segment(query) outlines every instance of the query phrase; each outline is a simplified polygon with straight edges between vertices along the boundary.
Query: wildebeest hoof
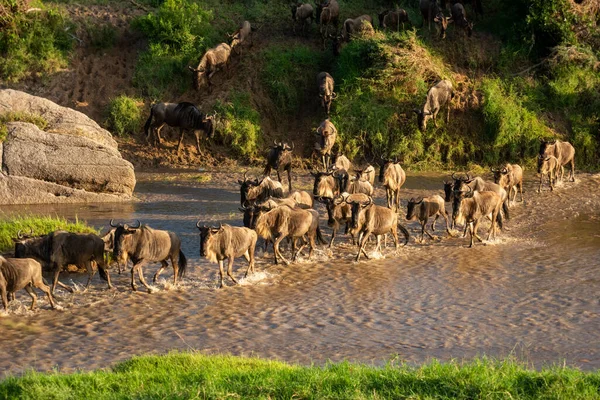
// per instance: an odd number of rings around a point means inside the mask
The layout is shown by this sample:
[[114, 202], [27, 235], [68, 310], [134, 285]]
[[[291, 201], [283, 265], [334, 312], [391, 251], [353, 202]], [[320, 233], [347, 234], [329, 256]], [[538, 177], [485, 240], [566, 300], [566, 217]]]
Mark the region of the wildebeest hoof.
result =
[[152, 288], [148, 288], [147, 291], [149, 294], [153, 293], [153, 292]]

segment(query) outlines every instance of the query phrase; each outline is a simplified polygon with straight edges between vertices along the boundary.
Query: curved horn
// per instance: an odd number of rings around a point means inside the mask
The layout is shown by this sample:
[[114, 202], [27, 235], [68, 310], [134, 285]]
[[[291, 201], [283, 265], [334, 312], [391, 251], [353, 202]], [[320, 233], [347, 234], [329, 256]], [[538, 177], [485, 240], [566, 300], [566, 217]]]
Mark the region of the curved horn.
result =
[[135, 229], [139, 229], [141, 226], [141, 222], [139, 220], [135, 220], [137, 221], [137, 226], [132, 226], [129, 228]]
[[467, 172], [466, 177], [467, 175], [467, 180], [469, 181], [473, 180], [473, 178], [470, 173], [471, 172]]
[[493, 168], [495, 167], [490, 167], [490, 171], [493, 173], [497, 172], [499, 170], [495, 169]]
[[365, 206], [364, 207], [371, 205], [373, 202], [373, 200], [371, 196], [369, 196], [369, 199], [367, 203], [363, 205]]
[[221, 221], [219, 224], [219, 230], [222, 230], [223, 229], [223, 225]]
[[199, 230], [201, 228], [200, 221], [199, 219], [196, 224], [196, 226]]
[[332, 99], [335, 100], [338, 96], [338, 94], [334, 92], [332, 92]]
[[455, 180], [457, 180], [460, 178], [456, 177], [456, 172], [453, 172], [451, 178]]
[[[421, 196], [416, 199], [415, 200], [415, 204], [421, 204], [423, 201], [423, 197]], [[418, 201], [416, 200], [419, 199]]]
[[292, 140], [292, 145], [290, 151], [293, 151], [295, 147], [295, 145], [293, 141]]
[[110, 224], [111, 227], [116, 227], [114, 228], [118, 227], [118, 225], [114, 225], [113, 223], [114, 219], [111, 219], [109, 224]]
[[17, 233], [17, 238], [19, 239], [23, 239], [23, 236], [20, 229]]
[[507, 174], [508, 172], [507, 168], [502, 168], [501, 171], [502, 174]]
[[278, 146], [277, 142], [278, 141], [274, 140], [273, 141], [274, 146]]
[[246, 181], [247, 179], [247, 171], [245, 171], [243, 177], [243, 181]]

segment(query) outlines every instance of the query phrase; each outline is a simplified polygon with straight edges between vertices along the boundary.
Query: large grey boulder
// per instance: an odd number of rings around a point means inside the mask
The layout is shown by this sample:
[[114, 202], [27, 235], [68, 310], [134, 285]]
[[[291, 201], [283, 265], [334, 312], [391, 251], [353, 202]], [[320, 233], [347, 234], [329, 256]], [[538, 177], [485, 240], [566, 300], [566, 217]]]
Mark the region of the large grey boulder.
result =
[[68, 108], [59, 106], [49, 100], [12, 90], [0, 90], [0, 115], [7, 112], [29, 113], [42, 116], [48, 123], [47, 129], [41, 130], [31, 123], [19, 122], [11, 122], [7, 123], [8, 133], [5, 141], [0, 147], [2, 166], [0, 177], [0, 204], [112, 201], [124, 201], [131, 200], [136, 181], [132, 164], [122, 158], [112, 136], [84, 114]]

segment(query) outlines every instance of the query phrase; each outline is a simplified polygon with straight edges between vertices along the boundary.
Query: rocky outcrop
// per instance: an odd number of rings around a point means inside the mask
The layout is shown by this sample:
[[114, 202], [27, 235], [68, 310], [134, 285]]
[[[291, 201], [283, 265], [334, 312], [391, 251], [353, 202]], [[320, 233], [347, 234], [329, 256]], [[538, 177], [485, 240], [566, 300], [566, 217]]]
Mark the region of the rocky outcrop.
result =
[[49, 100], [12, 90], [0, 90], [0, 115], [7, 112], [33, 114], [43, 117], [48, 123], [45, 129], [41, 130], [34, 124], [23, 122], [7, 122], [8, 134], [6, 140], [0, 147], [2, 170], [0, 177], [0, 204], [113, 201], [124, 201], [131, 200], [136, 181], [132, 164], [122, 158], [111, 134], [85, 115], [69, 108], [59, 106]]

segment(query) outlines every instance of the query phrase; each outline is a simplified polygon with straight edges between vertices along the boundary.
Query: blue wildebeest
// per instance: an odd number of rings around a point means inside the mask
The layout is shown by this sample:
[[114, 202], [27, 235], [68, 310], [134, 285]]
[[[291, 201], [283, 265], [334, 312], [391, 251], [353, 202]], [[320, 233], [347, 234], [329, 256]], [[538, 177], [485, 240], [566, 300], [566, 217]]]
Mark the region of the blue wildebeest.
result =
[[[290, 263], [281, 253], [279, 249], [279, 245], [282, 240], [289, 236], [292, 241], [292, 261], [295, 261], [297, 257], [306, 245], [304, 238], [305, 234], [308, 238], [309, 252], [309, 260], [316, 245], [315, 241], [317, 237], [319, 228], [319, 214], [313, 209], [307, 209], [293, 208], [284, 205], [273, 209], [260, 215], [256, 222], [256, 231], [260, 237], [273, 241], [275, 263], [278, 264], [278, 259], [282, 260], [286, 265]], [[303, 243], [296, 252], [296, 239], [302, 239]]]
[[108, 268], [104, 259], [104, 240], [95, 234], [84, 234], [61, 231], [56, 231], [39, 237], [22, 237], [20, 233], [15, 241], [15, 258], [33, 258], [47, 265], [54, 273], [51, 290], [53, 294], [57, 284], [72, 292], [72, 288], [58, 281], [59, 275], [63, 268], [70, 264], [85, 267], [88, 273], [88, 279], [86, 285], [87, 290], [95, 273], [92, 263], [96, 263], [101, 277], [108, 282], [108, 287], [112, 288]]
[[451, 100], [453, 99], [454, 95], [452, 83], [448, 80], [441, 80], [428, 90], [426, 101], [420, 109], [413, 109], [414, 113], [417, 114], [417, 120], [420, 131], [426, 131], [427, 121], [432, 118], [434, 123], [434, 126], [437, 127], [436, 117], [442, 107], [446, 107], [447, 110], [446, 115], [446, 123], [449, 122]]
[[302, 3], [298, 2], [291, 5], [292, 18], [294, 22], [293, 25], [293, 32], [295, 33], [296, 26], [297, 22], [301, 24], [302, 33], [307, 33], [307, 30], [312, 22], [314, 18], [314, 11], [312, 5], [306, 3]]
[[333, 77], [329, 73], [325, 72], [320, 72], [317, 76], [317, 81], [319, 92], [319, 97], [321, 100], [321, 104], [325, 111], [328, 116], [329, 114], [332, 101], [337, 98], [337, 94], [334, 91], [334, 87], [335, 83]]
[[238, 184], [240, 184], [240, 193], [241, 197], [240, 204], [243, 206], [247, 206], [255, 203], [259, 203], [265, 200], [269, 197], [283, 198], [283, 187], [281, 183], [273, 180], [269, 177], [263, 177], [260, 181], [256, 178], [253, 180], [246, 177], [246, 173], [244, 174], [243, 180], [238, 180]]
[[574, 178], [575, 162], [574, 158], [575, 154], [575, 148], [568, 142], [563, 142], [559, 140], [555, 140], [553, 141], [543, 141], [540, 146], [538, 162], [538, 169], [541, 164], [547, 157], [552, 156], [556, 157], [560, 165], [560, 181], [563, 181], [564, 171], [564, 165], [570, 164], [570, 181], [575, 182]]
[[278, 181], [281, 182], [281, 171], [287, 171], [288, 183], [288, 191], [292, 193], [292, 181], [291, 177], [292, 159], [293, 151], [295, 147], [293, 141], [291, 147], [286, 143], [278, 142], [274, 141], [274, 143], [267, 155], [267, 162], [263, 174], [269, 177], [272, 169], [275, 169], [277, 173]]
[[336, 171], [322, 172], [310, 172], [315, 179], [313, 190], [313, 195], [315, 198], [322, 197], [334, 198], [344, 192], [348, 192], [349, 182], [349, 178], [348, 173], [344, 170], [334, 170]]
[[557, 158], [551, 155], [544, 158], [541, 156], [539, 156], [538, 163], [538, 173], [540, 173], [540, 182], [538, 190], [538, 194], [541, 191], [543, 180], [544, 175], [548, 175], [550, 190], [553, 191], [555, 183], [561, 168], [560, 163]]
[[449, 22], [453, 22], [456, 26], [463, 29], [466, 33], [468, 37], [472, 37], [473, 23], [468, 21], [466, 17], [466, 13], [464, 7], [461, 3], [455, 3], [451, 8], [451, 14], [452, 16]]
[[315, 144], [315, 149], [319, 154], [322, 158], [323, 166], [325, 170], [329, 169], [330, 162], [332, 149], [335, 144], [337, 137], [337, 130], [335, 126], [329, 121], [329, 117], [321, 123], [317, 129], [316, 133], [317, 137], [317, 141]]
[[359, 32], [374, 32], [373, 27], [373, 20], [371, 16], [366, 14], [360, 16], [353, 19], [349, 18], [345, 20], [342, 29], [342, 40], [346, 42], [350, 41], [353, 35]]
[[383, 162], [380, 169], [379, 180], [386, 189], [387, 207], [397, 212], [400, 207], [400, 190], [406, 179], [406, 175], [399, 163], [395, 160], [388, 159]]
[[181, 243], [179, 237], [173, 232], [153, 229], [145, 225], [143, 227], [139, 222], [136, 227], [125, 224], [114, 225], [111, 219], [110, 226], [116, 228], [114, 236], [114, 248], [113, 255], [117, 262], [122, 264], [127, 262], [127, 258], [131, 260], [133, 264], [131, 271], [131, 284], [132, 290], [136, 291], [137, 287], [135, 283], [135, 273], [138, 273], [140, 282], [145, 286], [150, 294], [151, 289], [145, 281], [143, 273], [143, 267], [150, 262], [160, 262], [161, 266], [155, 274], [152, 282], [156, 282], [161, 272], [168, 267], [167, 259], [170, 259], [174, 272], [173, 284], [177, 284], [179, 277], [184, 277], [187, 265], [187, 260], [184, 254], [181, 250]]
[[491, 219], [491, 226], [488, 235], [487, 240], [496, 235], [496, 225], [502, 229], [503, 225], [502, 215], [500, 209], [504, 203], [501, 197], [497, 193], [489, 191], [482, 192], [466, 187], [454, 191], [453, 210], [453, 221], [460, 224], [465, 224], [465, 230], [468, 226], [470, 234], [470, 243], [469, 247], [473, 247], [473, 238], [475, 237], [482, 243], [482, 239], [477, 235], [477, 230], [482, 218], [487, 217]]
[[[514, 203], [517, 195], [517, 191], [520, 191], [522, 203], [523, 199], [522, 187], [523, 183], [523, 170], [519, 165], [507, 163], [498, 169], [491, 168], [491, 171], [494, 175], [494, 182], [504, 188], [508, 193], [509, 199], [514, 188], [514, 194], [511, 201]], [[510, 199], [509, 204], [510, 206]]]
[[8, 309], [8, 297], [14, 298], [14, 293], [19, 290], [24, 288], [32, 298], [31, 311], [35, 308], [37, 300], [34, 287], [43, 291], [48, 297], [51, 307], [55, 309], [55, 303], [50, 289], [43, 281], [41, 264], [35, 260], [30, 258], [5, 258], [0, 255], [0, 293], [5, 311]]
[[339, 3], [335, 0], [326, 0], [322, 2], [316, 1], [316, 15], [317, 21], [320, 26], [320, 32], [322, 40], [323, 48], [325, 48], [325, 41], [328, 36], [329, 38], [329, 26], [334, 25], [334, 32], [336, 31], [339, 24]]
[[[334, 198], [326, 197], [320, 197], [316, 199], [325, 205], [328, 215], [328, 220], [327, 222], [328, 226], [332, 228], [332, 235], [328, 247], [331, 248], [337, 232], [340, 228], [340, 224], [345, 223], [345, 233], [349, 233], [349, 229], [351, 221], [351, 206], [345, 200], [351, 194], [347, 193], [341, 193], [343, 194]], [[354, 243], [356, 238], [352, 237]]]
[[232, 40], [230, 47], [235, 52], [241, 56], [242, 52], [242, 47], [246, 40], [250, 40], [250, 46], [254, 45], [252, 44], [252, 32], [257, 30], [253, 27], [252, 27], [249, 21], [244, 21], [238, 30], [232, 34], [228, 35]]
[[257, 239], [257, 234], [254, 230], [244, 227], [233, 227], [229, 225], [221, 225], [217, 228], [201, 226], [199, 220], [196, 225], [200, 232], [200, 255], [206, 257], [209, 261], [219, 264], [220, 282], [220, 288], [223, 288], [224, 271], [223, 264], [225, 259], [228, 259], [227, 275], [237, 284], [237, 282], [232, 274], [233, 264], [236, 257], [244, 256], [249, 263], [248, 268], [244, 276], [247, 277], [250, 272], [254, 272], [254, 256]]
[[399, 9], [395, 10], [386, 10], [378, 14], [379, 24], [381, 29], [384, 30], [388, 28], [394, 29], [398, 32], [400, 29], [400, 25], [402, 25], [402, 29], [404, 29], [404, 23], [410, 23], [407, 12], [403, 9]]
[[372, 186], [374, 186], [375, 176], [375, 169], [372, 165], [368, 164], [367, 166], [362, 169], [357, 169], [355, 168], [354, 170], [356, 174], [356, 179], [365, 181], [369, 182]]
[[367, 201], [351, 200], [349, 198], [345, 201], [351, 205], [352, 214], [351, 219], [351, 227], [353, 231], [361, 237], [359, 245], [359, 250], [355, 261], [359, 261], [362, 252], [368, 260], [369, 257], [365, 250], [365, 245], [371, 234], [377, 236], [377, 245], [376, 252], [380, 247], [380, 236], [390, 233], [394, 240], [396, 251], [399, 243], [397, 231], [399, 229], [403, 232], [405, 239], [404, 245], [408, 244], [409, 237], [409, 233], [398, 221], [398, 217], [397, 213], [388, 208], [380, 206], [374, 204], [372, 198], [367, 196]]
[[154, 104], [151, 108], [150, 115], [145, 124], [145, 131], [146, 139], [148, 143], [152, 142], [155, 146], [161, 143], [160, 131], [165, 124], [171, 127], [178, 127], [180, 130], [180, 136], [177, 148], [177, 153], [180, 153], [185, 130], [193, 130], [195, 134], [198, 153], [202, 154], [200, 147], [200, 142], [198, 130], [202, 130], [207, 134], [208, 138], [213, 138], [215, 131], [215, 115], [209, 116], [202, 113], [194, 104], [186, 102], [180, 103], [160, 103]]
[[193, 72], [193, 80], [195, 89], [200, 90], [205, 83], [207, 84], [210, 92], [212, 91], [211, 77], [219, 70], [224, 69], [228, 69], [228, 64], [231, 54], [231, 47], [226, 43], [221, 43], [216, 46], [206, 51], [199, 63], [197, 69], [190, 66], [187, 67]]
[[430, 228], [435, 232], [435, 224], [440, 215], [445, 219], [446, 225], [446, 230], [448, 235], [452, 236], [449, 227], [449, 222], [445, 207], [444, 199], [438, 195], [433, 195], [433, 196], [417, 199], [412, 198], [408, 201], [406, 220], [418, 219], [421, 225], [421, 236], [420, 241], [423, 242], [425, 233], [432, 239], [434, 238], [430, 233], [426, 231], [426, 225], [429, 218], [435, 216], [435, 218]]

